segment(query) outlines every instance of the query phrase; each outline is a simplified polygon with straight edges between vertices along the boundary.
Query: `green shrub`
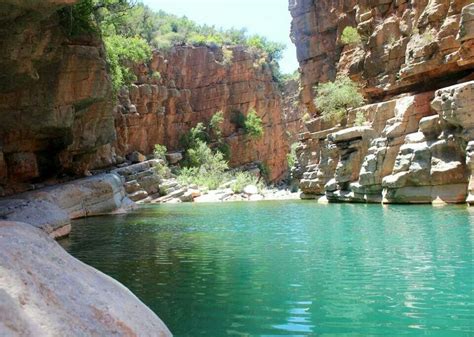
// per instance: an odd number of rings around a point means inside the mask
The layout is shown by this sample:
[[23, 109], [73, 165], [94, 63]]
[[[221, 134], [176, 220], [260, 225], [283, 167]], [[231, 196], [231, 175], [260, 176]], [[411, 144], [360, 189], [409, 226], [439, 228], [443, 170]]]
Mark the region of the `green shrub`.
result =
[[58, 12], [60, 24], [64, 29], [66, 34], [70, 37], [76, 37], [85, 34], [98, 33], [98, 29], [94, 22], [94, 0], [82, 0], [76, 4], [72, 6], [67, 6], [59, 10]]
[[233, 51], [225, 47], [222, 48], [223, 58], [223, 64], [226, 65], [231, 65], [233, 60]]
[[104, 41], [107, 53], [107, 60], [110, 67], [112, 78], [113, 87], [116, 92], [123, 86], [132, 83], [136, 78], [129, 67], [130, 63], [142, 63], [148, 61], [151, 57], [151, 49], [145, 40], [139, 37], [126, 37], [118, 35], [104, 37]]
[[341, 36], [341, 42], [346, 45], [355, 44], [357, 44], [361, 42], [361, 37], [356, 28], [348, 26], [349, 27], [344, 28], [344, 29]]
[[316, 95], [314, 102], [317, 108], [321, 113], [322, 117], [327, 120], [331, 120], [339, 122], [345, 117], [348, 109], [360, 107], [364, 103], [364, 99], [356, 83], [351, 80], [348, 76], [342, 75], [343, 76], [338, 76], [334, 82], [329, 82], [320, 84], [315, 87]]
[[232, 183], [231, 188], [234, 193], [242, 193], [245, 187], [249, 185], [253, 185], [255, 186], [260, 190], [264, 189], [263, 188], [262, 184], [256, 176], [251, 174], [248, 172], [237, 172], [234, 178], [234, 182]]
[[209, 138], [204, 125], [201, 121], [196, 126], [192, 128], [185, 134], [180, 137], [180, 145], [186, 150], [193, 148], [195, 148], [198, 144], [198, 142], [202, 142], [207, 143]]
[[305, 122], [305, 123], [309, 121], [310, 119], [311, 121], [311, 115], [307, 112], [306, 111], [302, 117], [303, 122]]
[[224, 121], [224, 115], [222, 111], [219, 111], [214, 114], [211, 118], [209, 125], [210, 132], [213, 134], [216, 139], [220, 139], [222, 135], [222, 133], [221, 128]]
[[221, 141], [218, 142], [217, 146], [217, 150], [222, 153], [225, 160], [230, 160], [231, 154], [231, 150], [229, 144], [228, 144], [221, 140]]
[[154, 71], [152, 74], [151, 78], [156, 81], [158, 82], [160, 81], [162, 77], [161, 78], [161, 73], [158, 71]]
[[154, 169], [157, 175], [161, 177], [169, 177], [169, 176], [171, 172], [170, 168], [168, 166], [165, 161], [161, 161], [154, 164]]
[[214, 152], [203, 141], [198, 141], [195, 147], [188, 150], [187, 155], [189, 162], [189, 166], [184, 168], [179, 172], [178, 179], [181, 183], [190, 184], [196, 184], [200, 186], [205, 186], [211, 189], [215, 189], [228, 179], [228, 175], [226, 172], [228, 169], [228, 165], [222, 153], [218, 151]]
[[198, 140], [196, 146], [187, 150], [188, 162], [188, 166], [193, 167], [199, 167], [203, 168], [207, 170], [214, 170], [223, 171], [228, 169], [227, 163], [224, 159], [222, 153], [218, 151], [214, 152], [211, 150], [205, 142]]
[[154, 147], [154, 157], [157, 159], [163, 159], [163, 161], [166, 157], [165, 156], [167, 152], [167, 150], [166, 146], [160, 144], [156, 144]]
[[244, 124], [244, 129], [246, 133], [247, 134], [251, 137], [256, 139], [262, 137], [264, 132], [262, 119], [259, 117], [254, 109], [250, 109], [246, 117]]
[[241, 128], [244, 129], [245, 127], [246, 116], [240, 111], [238, 110], [234, 110], [233, 112], [232, 110], [231, 123], [233, 123], [237, 128]]
[[269, 168], [265, 163], [259, 162], [258, 165], [258, 167], [260, 171], [261, 176], [267, 181], [268, 181], [271, 173]]

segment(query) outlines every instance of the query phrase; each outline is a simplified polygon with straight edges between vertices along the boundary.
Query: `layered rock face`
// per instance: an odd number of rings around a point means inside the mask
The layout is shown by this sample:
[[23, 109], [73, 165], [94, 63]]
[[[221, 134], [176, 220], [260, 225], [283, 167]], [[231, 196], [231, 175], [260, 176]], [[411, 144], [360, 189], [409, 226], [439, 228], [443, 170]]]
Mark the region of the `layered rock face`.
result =
[[32, 182], [43, 180], [60, 172], [75, 174], [82, 174], [87, 169], [113, 164], [110, 145], [115, 138], [114, 121], [112, 111], [113, 107], [110, 82], [107, 74], [103, 48], [101, 41], [93, 37], [82, 38], [81, 41], [69, 39], [60, 25], [56, 11], [63, 5], [73, 1], [30, 1], [26, 2], [2, 1], [0, 5], [0, 38], [2, 45], [0, 52], [0, 62], [2, 69], [0, 77], [0, 186], [4, 185], [7, 194], [29, 189]]
[[[412, 0], [392, 1], [382, 0], [370, 1], [358, 0], [341, 1], [290, 0], [290, 10], [293, 17], [292, 30], [292, 37], [297, 47], [297, 54], [302, 72], [302, 100], [313, 112], [314, 84], [334, 79], [338, 72], [348, 73], [363, 84], [366, 92], [369, 96], [374, 97], [439, 86], [443, 81], [450, 82], [470, 75], [474, 63], [473, 20], [473, 6], [470, 0], [442, 0], [424, 1]], [[362, 43], [356, 46], [343, 46], [340, 40], [343, 30], [348, 26], [356, 27], [362, 39]], [[427, 79], [436, 80], [436, 85]]]
[[[402, 203], [459, 202], [472, 201], [472, 125], [474, 118], [472, 103], [473, 98], [474, 38], [474, 5], [468, 1], [381, 1], [319, 2], [313, 1], [289, 2], [293, 17], [293, 38], [296, 44], [302, 73], [303, 88], [301, 98], [311, 112], [316, 115], [313, 88], [315, 84], [334, 79], [337, 74], [347, 74], [362, 86], [369, 104], [349, 112], [346, 125], [337, 125], [317, 117], [306, 123], [309, 131], [301, 135], [302, 145], [299, 149], [300, 162], [306, 169], [300, 185], [306, 196], [324, 195], [331, 201], [344, 201]], [[363, 41], [356, 46], [341, 46], [338, 41], [346, 26], [356, 27]], [[363, 126], [356, 126], [356, 116], [363, 116], [366, 121]]]
[[299, 96], [301, 87], [299, 80], [289, 80], [284, 83], [282, 90], [283, 116], [286, 133], [290, 145], [299, 141], [299, 134], [307, 130], [303, 121], [303, 117], [306, 111], [305, 107], [301, 104]]
[[[116, 153], [124, 156], [134, 151], [150, 154], [155, 144], [163, 144], [171, 151], [182, 150], [178, 139], [199, 122], [207, 124], [215, 113], [221, 110], [224, 114], [224, 122], [222, 126], [222, 134], [231, 149], [230, 166], [235, 167], [256, 161], [261, 161], [269, 168], [270, 180], [277, 180], [283, 177], [286, 171], [286, 155], [288, 151], [288, 137], [285, 132], [285, 120], [282, 112], [281, 95], [277, 85], [273, 80], [270, 68], [254, 54], [240, 47], [231, 48], [232, 59], [226, 62], [223, 58], [222, 50], [203, 47], [177, 46], [164, 56], [156, 52], [150, 64], [137, 67], [138, 82], [129, 89], [122, 90], [119, 95], [120, 104], [116, 109], [115, 117], [117, 132]], [[245, 135], [242, 129], [232, 122], [235, 114], [240, 112], [246, 115], [249, 109], [254, 109], [263, 120], [264, 134], [262, 138], [255, 140]], [[152, 76], [159, 73], [160, 79]]]

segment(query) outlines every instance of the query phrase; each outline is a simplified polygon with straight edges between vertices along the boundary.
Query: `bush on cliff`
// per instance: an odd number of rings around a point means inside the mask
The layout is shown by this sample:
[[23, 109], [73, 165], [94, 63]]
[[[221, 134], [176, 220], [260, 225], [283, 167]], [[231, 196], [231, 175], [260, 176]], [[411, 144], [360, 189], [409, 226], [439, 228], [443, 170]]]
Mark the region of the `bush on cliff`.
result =
[[211, 118], [209, 125], [210, 132], [214, 138], [214, 139], [219, 140], [222, 138], [222, 133], [221, 129], [224, 121], [224, 115], [222, 111], [217, 111]]
[[118, 35], [104, 37], [107, 54], [107, 60], [109, 64], [112, 77], [113, 88], [117, 91], [123, 86], [131, 83], [137, 79], [131, 71], [129, 67], [130, 63], [142, 63], [148, 61], [151, 57], [151, 49], [145, 40], [139, 37], [126, 37]]
[[357, 44], [361, 42], [361, 37], [356, 28], [348, 26], [349, 27], [344, 28], [344, 29], [341, 36], [341, 42], [346, 45]]
[[181, 136], [179, 141], [181, 146], [182, 146], [185, 151], [189, 149], [194, 148], [198, 145], [199, 142], [202, 142], [207, 143], [209, 139], [209, 136], [207, 132], [206, 133], [206, 128], [202, 122], [199, 122], [196, 126], [192, 128], [186, 133], [182, 135]]
[[245, 119], [244, 125], [244, 129], [246, 133], [247, 134], [252, 138], [257, 139], [262, 137], [264, 133], [263, 124], [262, 119], [259, 117], [254, 109], [250, 109]]
[[314, 102], [317, 108], [320, 112], [323, 118], [327, 120], [332, 120], [340, 123], [346, 116], [348, 109], [357, 108], [364, 104], [364, 98], [360, 92], [358, 85], [347, 76], [342, 75], [337, 77], [335, 81], [319, 84], [315, 87], [316, 95]]

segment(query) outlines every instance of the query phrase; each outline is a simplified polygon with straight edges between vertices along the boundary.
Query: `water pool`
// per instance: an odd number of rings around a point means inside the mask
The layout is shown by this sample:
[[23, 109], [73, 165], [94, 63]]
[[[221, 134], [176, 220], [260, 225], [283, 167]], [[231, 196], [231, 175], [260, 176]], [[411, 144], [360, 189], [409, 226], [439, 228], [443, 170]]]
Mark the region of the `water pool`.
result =
[[74, 256], [122, 282], [163, 319], [175, 336], [337, 336], [474, 336], [474, 273], [473, 252], [474, 210], [466, 207], [394, 206], [339, 204], [322, 205], [303, 201], [273, 201], [253, 203], [188, 204], [149, 206], [126, 215], [97, 217], [76, 221], [69, 239], [62, 241], [63, 246]]

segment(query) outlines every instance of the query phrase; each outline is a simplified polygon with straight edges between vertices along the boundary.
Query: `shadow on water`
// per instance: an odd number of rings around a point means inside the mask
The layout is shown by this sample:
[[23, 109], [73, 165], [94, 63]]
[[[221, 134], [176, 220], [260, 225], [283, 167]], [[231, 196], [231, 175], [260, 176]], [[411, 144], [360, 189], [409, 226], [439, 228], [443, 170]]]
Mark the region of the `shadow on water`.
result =
[[61, 242], [74, 256], [119, 280], [129, 288], [164, 320], [176, 336], [444, 336], [474, 336], [473, 246], [474, 212], [466, 207], [396, 206], [334, 204], [324, 205], [300, 201], [276, 201], [253, 203], [193, 204], [149, 206], [127, 215], [91, 218], [75, 221], [70, 239]]

